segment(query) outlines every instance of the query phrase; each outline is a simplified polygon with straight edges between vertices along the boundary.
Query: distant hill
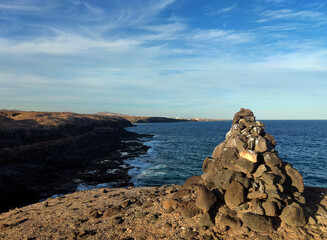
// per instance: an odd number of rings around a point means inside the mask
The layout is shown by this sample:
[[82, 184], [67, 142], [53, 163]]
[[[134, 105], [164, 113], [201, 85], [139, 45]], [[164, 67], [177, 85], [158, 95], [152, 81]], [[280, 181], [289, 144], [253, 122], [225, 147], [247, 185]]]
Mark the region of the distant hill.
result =
[[126, 119], [133, 123], [154, 123], [173, 122], [182, 122], [191, 121], [195, 121], [197, 120], [191, 119], [178, 118], [160, 117], [151, 117], [137, 116], [123, 115], [125, 114], [106, 112], [100, 112], [96, 114], [98, 115], [107, 116], [118, 116]]
[[98, 115], [111, 116], [118, 116], [126, 119], [133, 123], [154, 123], [173, 122], [199, 122], [218, 121], [222, 121], [231, 120], [229, 119], [217, 119], [197, 118], [180, 118], [160, 117], [154, 117], [136, 116], [124, 115], [124, 114], [108, 112], [99, 112]]

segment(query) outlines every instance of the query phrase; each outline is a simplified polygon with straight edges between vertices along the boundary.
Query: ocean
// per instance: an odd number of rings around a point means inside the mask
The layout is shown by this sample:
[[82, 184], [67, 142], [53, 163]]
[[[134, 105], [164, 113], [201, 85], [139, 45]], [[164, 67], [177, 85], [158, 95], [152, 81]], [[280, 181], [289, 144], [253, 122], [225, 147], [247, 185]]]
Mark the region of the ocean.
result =
[[[211, 155], [216, 145], [225, 140], [225, 136], [231, 127], [232, 121], [222, 121], [218, 122], [188, 122], [166, 123], [135, 124], [137, 127], [128, 128], [127, 130], [145, 134], [153, 134], [154, 138], [144, 138], [145, 144], [151, 147], [146, 154], [134, 159], [126, 161], [135, 167], [129, 171], [135, 186], [154, 186], [176, 184], [183, 184], [185, 180], [191, 176], [202, 174], [202, 164], [204, 159]], [[274, 137], [277, 143], [276, 149], [281, 159], [292, 164], [303, 176], [305, 185], [319, 187], [327, 187], [327, 120], [263, 120], [266, 126], [265, 131]]]

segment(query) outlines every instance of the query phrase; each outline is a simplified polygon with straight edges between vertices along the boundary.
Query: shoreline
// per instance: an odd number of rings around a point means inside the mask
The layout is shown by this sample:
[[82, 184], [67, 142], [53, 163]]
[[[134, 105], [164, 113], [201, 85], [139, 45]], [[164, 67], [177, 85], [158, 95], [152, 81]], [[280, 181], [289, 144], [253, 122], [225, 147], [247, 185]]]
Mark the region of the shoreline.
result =
[[[130, 158], [134, 158], [147, 152], [148, 148], [140, 139], [145, 136], [149, 136], [127, 131], [123, 128], [133, 126], [127, 120], [117, 117], [92, 116], [80, 114], [62, 113], [5, 112], [6, 116], [1, 112], [0, 117], [4, 118], [4, 123], [8, 125], [0, 129], [2, 134], [7, 134], [7, 142], [2, 141], [0, 147], [0, 192], [2, 196], [0, 203], [0, 211], [4, 211], [36, 202], [54, 195], [61, 195], [92, 187], [106, 186], [110, 181], [114, 187], [125, 187], [133, 185], [127, 170], [133, 167], [124, 161]], [[46, 121], [47, 125], [41, 125], [42, 121]], [[61, 125], [55, 125], [59, 120]], [[69, 133], [64, 129], [69, 128]], [[19, 120], [15, 119], [20, 116]]]

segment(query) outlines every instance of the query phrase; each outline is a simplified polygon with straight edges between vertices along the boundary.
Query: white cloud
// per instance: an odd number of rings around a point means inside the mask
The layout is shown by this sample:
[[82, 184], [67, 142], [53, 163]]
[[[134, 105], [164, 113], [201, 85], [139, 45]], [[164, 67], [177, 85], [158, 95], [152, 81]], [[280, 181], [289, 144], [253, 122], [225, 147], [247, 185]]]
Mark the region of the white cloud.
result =
[[211, 16], [217, 15], [233, 11], [236, 8], [237, 4], [233, 4], [227, 7], [213, 10], [208, 11], [206, 14], [206, 15]]
[[194, 41], [206, 41], [223, 43], [230, 44], [238, 44], [242, 43], [249, 42], [254, 38], [251, 34], [244, 32], [240, 32], [229, 30], [231, 31], [227, 31], [219, 29], [211, 29], [207, 30], [203, 29], [198, 29], [191, 33], [189, 38]]
[[31, 40], [19, 41], [11, 41], [0, 37], [0, 53], [25, 54], [59, 54], [66, 55], [84, 53], [95, 50], [99, 50], [111, 52], [118, 52], [125, 51], [141, 43], [137, 40], [129, 39], [107, 40], [101, 39], [95, 39], [87, 38], [82, 36], [69, 34], [65, 33], [61, 33], [54, 37], [41, 37]]
[[265, 11], [260, 14], [263, 18], [258, 20], [258, 22], [265, 22], [273, 20], [287, 19], [304, 20], [319, 21], [325, 18], [323, 13], [315, 11], [297, 11], [289, 9], [282, 9], [280, 10], [273, 10]]

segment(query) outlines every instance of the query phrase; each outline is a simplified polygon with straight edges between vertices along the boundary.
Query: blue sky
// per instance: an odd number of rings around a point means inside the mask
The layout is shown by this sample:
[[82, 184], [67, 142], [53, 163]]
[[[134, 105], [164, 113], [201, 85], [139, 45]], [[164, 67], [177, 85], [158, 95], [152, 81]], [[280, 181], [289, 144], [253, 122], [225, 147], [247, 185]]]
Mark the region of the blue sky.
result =
[[0, 0], [0, 108], [48, 111], [71, 111], [85, 113], [106, 111], [137, 115], [183, 117], [231, 118], [241, 107], [251, 108], [259, 119], [327, 119], [327, 5], [326, 1], [260, 0], [221, 1], [197, 0], [123, 0]]

